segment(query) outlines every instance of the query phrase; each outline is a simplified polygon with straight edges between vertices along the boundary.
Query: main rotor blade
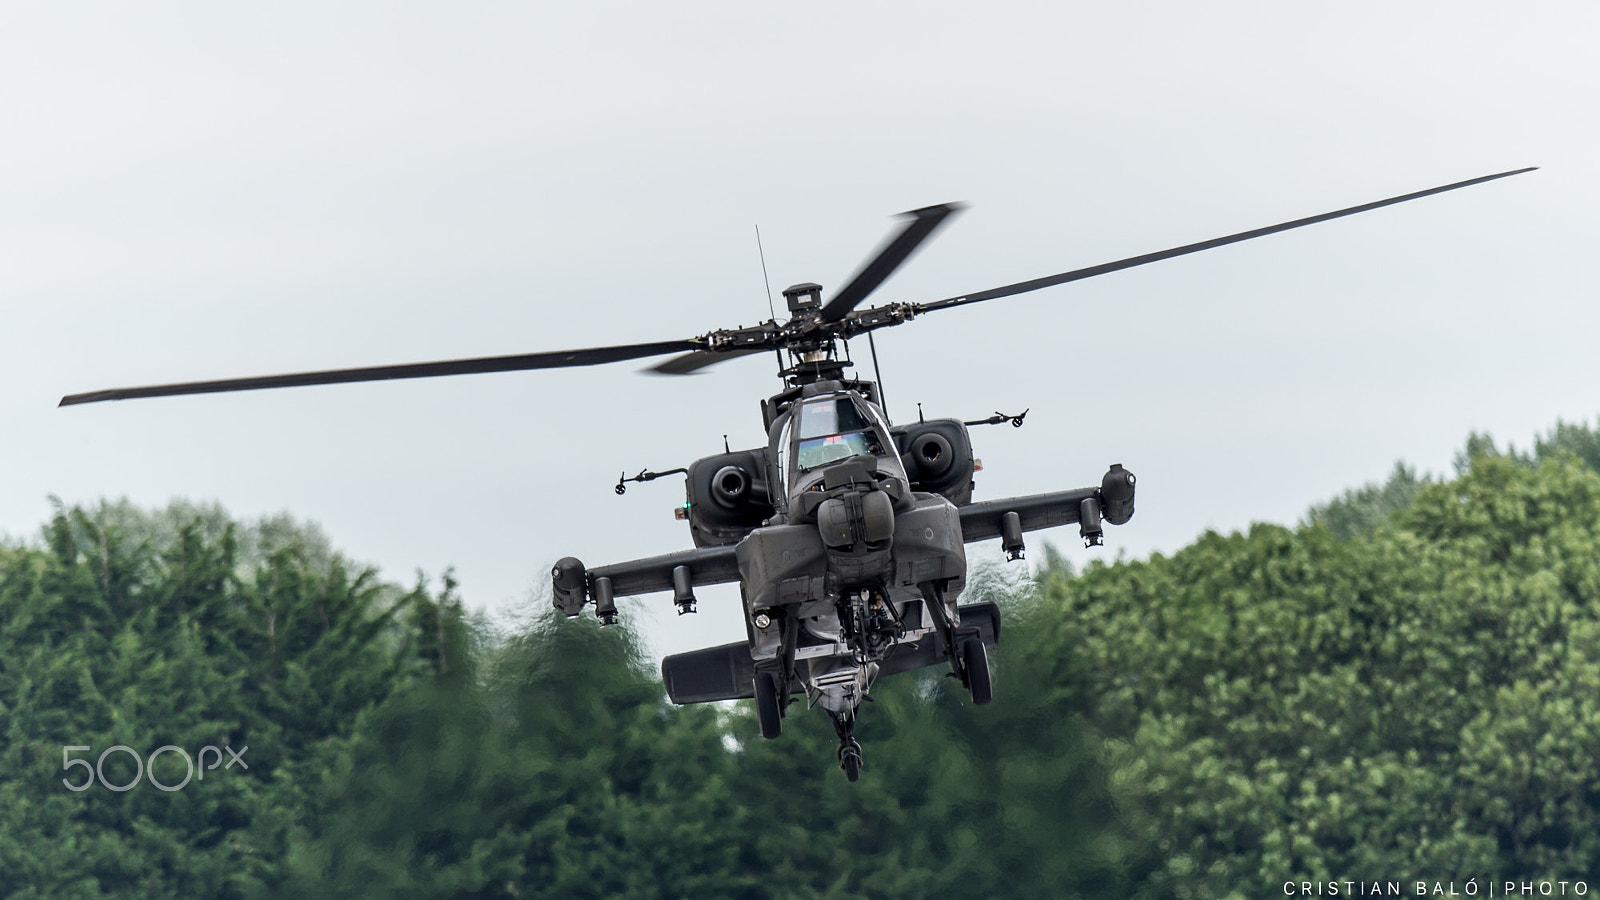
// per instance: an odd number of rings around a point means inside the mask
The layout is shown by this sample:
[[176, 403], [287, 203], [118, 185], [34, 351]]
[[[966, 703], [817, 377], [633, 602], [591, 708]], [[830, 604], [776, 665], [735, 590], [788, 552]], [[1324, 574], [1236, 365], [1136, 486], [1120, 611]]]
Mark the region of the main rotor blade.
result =
[[1535, 170], [1538, 167], [1528, 167], [1472, 179], [1253, 230], [1023, 282], [914, 306], [917, 313], [947, 308], [1023, 293], [1193, 253], [1334, 219]]
[[962, 204], [942, 204], [910, 211], [902, 215], [912, 219], [899, 234], [887, 242], [838, 294], [820, 310], [821, 322], [832, 323], [841, 321], [900, 266], [939, 226], [945, 218], [963, 208]]
[[766, 351], [771, 348], [767, 346], [760, 346], [721, 351], [696, 350], [672, 358], [647, 369], [658, 374], [677, 375], [692, 374], [702, 369], [721, 362]]
[[58, 405], [63, 406], [111, 400], [358, 382], [597, 365], [695, 349], [700, 345], [697, 340], [672, 341], [506, 356], [335, 370], [103, 390], [64, 396]]

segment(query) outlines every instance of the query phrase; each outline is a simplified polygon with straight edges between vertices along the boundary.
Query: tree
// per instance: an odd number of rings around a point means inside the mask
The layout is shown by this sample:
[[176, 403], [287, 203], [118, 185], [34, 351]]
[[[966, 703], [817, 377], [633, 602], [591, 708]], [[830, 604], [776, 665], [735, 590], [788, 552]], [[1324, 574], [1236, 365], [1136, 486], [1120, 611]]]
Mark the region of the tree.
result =
[[[0, 774], [0, 800], [9, 818], [0, 846], [4, 893], [25, 896], [88, 896], [135, 891], [145, 896], [243, 896], [269, 893], [282, 876], [277, 859], [292, 827], [312, 805], [302, 786], [352, 733], [363, 715], [412, 678], [402, 648], [412, 643], [378, 599], [386, 591], [368, 572], [350, 577], [336, 556], [324, 568], [311, 564], [298, 542], [280, 548], [243, 578], [231, 527], [209, 537], [198, 520], [169, 533], [146, 529], [123, 533], [125, 517], [61, 508], [46, 532], [46, 549], [9, 548], [0, 557], [0, 708], [4, 710], [6, 770]], [[95, 783], [76, 793], [62, 784], [63, 776], [80, 785], [87, 769], [62, 767], [75, 753], [99, 765]], [[223, 749], [242, 753], [238, 767]], [[195, 758], [209, 745], [213, 760]]]
[[1418, 476], [1416, 470], [1397, 461], [1387, 480], [1383, 484], [1372, 483], [1346, 491], [1339, 497], [1327, 503], [1314, 506], [1307, 512], [1306, 523], [1325, 527], [1338, 537], [1348, 539], [1372, 533], [1395, 513], [1409, 507], [1420, 489], [1435, 480], [1430, 476]]
[[1247, 535], [1209, 535], [1172, 557], [1090, 568], [1081, 577], [1049, 579], [1043, 600], [1059, 620], [1054, 646], [1079, 648], [1083, 664], [1061, 680], [1082, 685], [1093, 727], [1122, 752], [1113, 779], [1129, 825], [1156, 845], [1162, 862], [1140, 887], [1144, 897], [1254, 896], [1263, 884], [1319, 880], [1335, 872], [1429, 871], [1440, 878], [1573, 876], [1594, 870], [1600, 827], [1592, 785], [1600, 782], [1595, 690], [1600, 648], [1591, 638], [1600, 616], [1600, 477], [1566, 457], [1531, 468], [1508, 456], [1479, 455], [1461, 479], [1422, 487], [1413, 504], [1368, 538], [1342, 541], [1325, 528], [1255, 525]]

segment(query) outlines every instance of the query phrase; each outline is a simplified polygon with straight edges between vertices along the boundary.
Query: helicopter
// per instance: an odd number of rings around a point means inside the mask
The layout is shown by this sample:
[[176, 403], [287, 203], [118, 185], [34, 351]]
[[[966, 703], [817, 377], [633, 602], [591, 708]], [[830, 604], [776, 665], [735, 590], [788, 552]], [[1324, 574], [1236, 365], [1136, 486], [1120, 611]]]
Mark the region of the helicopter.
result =
[[1110, 465], [1098, 485], [994, 500], [973, 499], [975, 459], [969, 427], [987, 424], [1021, 425], [1026, 412], [972, 420], [938, 418], [891, 423], [877, 381], [852, 374], [848, 340], [866, 334], [877, 367], [872, 333], [934, 312], [1047, 288], [1533, 171], [1532, 167], [1488, 175], [1252, 230], [936, 301], [862, 306], [871, 294], [962, 206], [948, 203], [917, 209], [841, 289], [824, 303], [822, 285], [806, 282], [783, 290], [789, 318], [678, 340], [515, 355], [108, 389], [64, 396], [59, 406], [114, 400], [465, 374], [589, 366], [669, 355], [649, 371], [683, 376], [738, 357], [775, 352], [783, 387], [760, 403], [765, 445], [710, 455], [681, 468], [620, 477], [615, 488], [682, 473], [687, 497], [676, 513], [688, 523], [693, 549], [590, 568], [574, 557], [561, 558], [551, 569], [552, 605], [571, 618], [591, 604], [602, 626], [618, 622], [617, 598], [669, 591], [680, 615], [696, 611], [696, 587], [738, 583], [747, 640], [664, 657], [661, 670], [668, 697], [678, 704], [752, 699], [761, 736], [776, 739], [796, 701], [825, 710], [839, 739], [838, 762], [850, 781], [858, 780], [864, 754], [854, 734], [861, 707], [880, 677], [944, 665], [976, 706], [994, 696], [987, 652], [1000, 641], [1001, 611], [993, 602], [959, 604], [968, 573], [965, 544], [998, 539], [1008, 560], [1024, 558], [1026, 532], [1075, 524], [1086, 546], [1103, 545], [1105, 525], [1123, 525], [1133, 517], [1136, 477], [1119, 463]]

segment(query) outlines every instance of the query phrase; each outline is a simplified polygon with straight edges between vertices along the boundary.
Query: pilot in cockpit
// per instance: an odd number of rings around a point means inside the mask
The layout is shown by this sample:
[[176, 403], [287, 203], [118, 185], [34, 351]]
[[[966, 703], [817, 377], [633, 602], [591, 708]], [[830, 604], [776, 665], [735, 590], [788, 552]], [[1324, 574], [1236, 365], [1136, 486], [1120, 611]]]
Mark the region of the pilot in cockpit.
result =
[[872, 421], [847, 397], [830, 397], [810, 401], [801, 405], [796, 462], [800, 471], [806, 471], [838, 460], [861, 455], [884, 456], [884, 448]]

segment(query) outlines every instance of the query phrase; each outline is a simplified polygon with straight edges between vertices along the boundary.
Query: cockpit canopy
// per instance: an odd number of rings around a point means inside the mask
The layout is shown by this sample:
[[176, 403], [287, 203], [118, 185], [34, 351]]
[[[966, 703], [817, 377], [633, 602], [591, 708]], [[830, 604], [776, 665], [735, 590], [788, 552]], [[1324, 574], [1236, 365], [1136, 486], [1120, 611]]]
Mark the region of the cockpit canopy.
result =
[[883, 438], [875, 433], [871, 419], [847, 396], [835, 396], [808, 400], [799, 407], [796, 458], [797, 471], [803, 472], [852, 456], [884, 456]]
[[784, 482], [785, 493], [801, 487], [822, 469], [836, 462], [854, 457], [870, 456], [878, 459], [880, 469], [903, 477], [898, 452], [881, 413], [855, 393], [846, 391], [811, 397], [799, 402], [783, 427], [778, 443], [778, 470]]

